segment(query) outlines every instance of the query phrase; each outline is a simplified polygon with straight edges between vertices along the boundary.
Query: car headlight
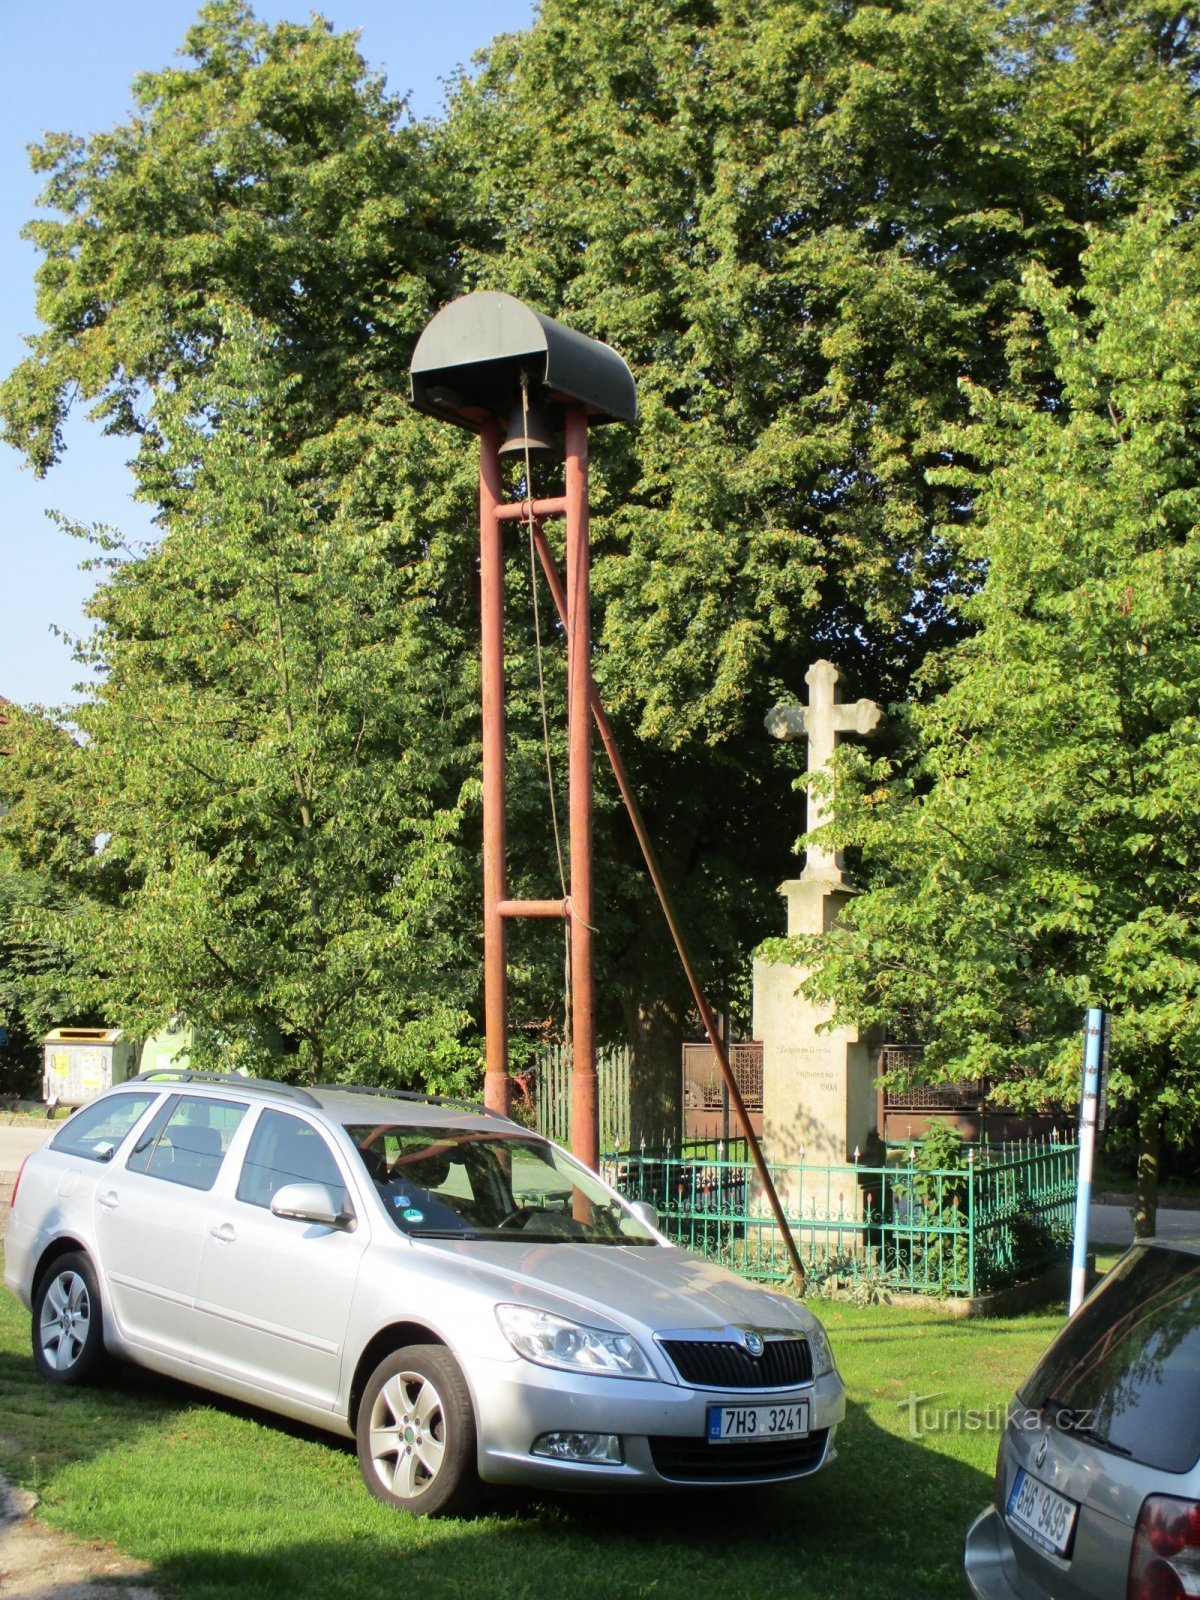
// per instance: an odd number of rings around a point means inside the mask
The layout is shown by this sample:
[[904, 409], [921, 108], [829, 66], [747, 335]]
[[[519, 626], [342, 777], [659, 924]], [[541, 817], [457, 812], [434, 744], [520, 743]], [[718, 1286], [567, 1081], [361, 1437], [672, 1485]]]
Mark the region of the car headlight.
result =
[[518, 1355], [537, 1364], [557, 1369], [636, 1379], [654, 1379], [656, 1375], [637, 1343], [628, 1334], [587, 1327], [530, 1306], [503, 1304], [496, 1307], [496, 1314], [501, 1330]]
[[835, 1362], [830, 1342], [824, 1329], [820, 1323], [814, 1321], [807, 1331], [807, 1337], [812, 1354], [814, 1378], [819, 1378], [835, 1371]]

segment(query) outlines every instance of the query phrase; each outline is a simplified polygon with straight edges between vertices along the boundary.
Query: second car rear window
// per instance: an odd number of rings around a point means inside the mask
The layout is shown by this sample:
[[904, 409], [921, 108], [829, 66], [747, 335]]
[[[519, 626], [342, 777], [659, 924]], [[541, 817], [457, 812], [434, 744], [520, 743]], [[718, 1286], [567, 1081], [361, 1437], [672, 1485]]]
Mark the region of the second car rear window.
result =
[[1025, 1406], [1066, 1408], [1079, 1432], [1138, 1462], [1168, 1472], [1187, 1472], [1200, 1456], [1200, 1255], [1157, 1246], [1133, 1250], [1110, 1272], [1100, 1290], [1088, 1300], [1047, 1351], [1018, 1396]]

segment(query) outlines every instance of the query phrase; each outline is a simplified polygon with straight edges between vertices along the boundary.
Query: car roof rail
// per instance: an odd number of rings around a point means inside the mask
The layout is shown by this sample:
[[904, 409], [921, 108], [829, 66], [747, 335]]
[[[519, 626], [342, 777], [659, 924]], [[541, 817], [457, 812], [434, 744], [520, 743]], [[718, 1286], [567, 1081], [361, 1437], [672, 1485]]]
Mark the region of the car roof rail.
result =
[[504, 1120], [509, 1120], [503, 1113], [479, 1103], [460, 1098], [444, 1096], [429, 1092], [372, 1087], [358, 1084], [328, 1084], [319, 1086], [333, 1092], [390, 1098], [407, 1101], [449, 1106]]
[[124, 1082], [205, 1083], [227, 1086], [250, 1092], [275, 1093], [321, 1110], [321, 1102], [312, 1094], [302, 1087], [275, 1080], [245, 1076], [235, 1073], [219, 1073], [188, 1069], [167, 1067], [147, 1070]]

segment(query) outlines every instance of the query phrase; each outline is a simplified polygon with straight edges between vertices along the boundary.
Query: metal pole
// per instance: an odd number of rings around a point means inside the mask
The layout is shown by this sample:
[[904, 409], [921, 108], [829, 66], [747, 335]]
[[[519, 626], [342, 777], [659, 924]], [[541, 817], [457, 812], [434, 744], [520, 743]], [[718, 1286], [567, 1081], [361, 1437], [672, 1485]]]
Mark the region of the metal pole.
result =
[[1086, 1289], [1086, 1271], [1088, 1224], [1096, 1130], [1098, 1116], [1100, 1068], [1103, 1030], [1103, 1012], [1096, 1007], [1088, 1010], [1085, 1031], [1083, 1093], [1080, 1117], [1078, 1182], [1069, 1311], [1073, 1316], [1083, 1301]]
[[[630, 784], [611, 725], [588, 668], [587, 678], [589, 703], [665, 917], [703, 1025], [718, 1062], [732, 1104], [775, 1221], [779, 1229], [798, 1290], [803, 1293], [806, 1275], [789, 1225], [730, 1064], [716, 1021], [705, 997], [640, 808]], [[539, 524], [535, 523], [533, 540], [561, 620], [566, 624], [566, 597], [554, 559]]]
[[590, 590], [587, 415], [582, 407], [572, 406], [566, 412], [565, 436], [566, 448], [565, 496], [566, 526], [570, 868], [570, 965], [572, 992], [572, 1049], [571, 1139], [573, 1155], [594, 1171], [599, 1165], [598, 1085], [596, 1067], [592, 938], [594, 921], [592, 871], [591, 673]]
[[486, 1052], [484, 1105], [507, 1115], [511, 1108], [511, 1084], [508, 1071], [506, 928], [500, 906], [508, 900], [506, 866], [506, 827], [503, 549], [502, 526], [496, 515], [502, 490], [498, 450], [501, 438], [499, 425], [489, 420], [482, 428], [480, 468], [480, 553], [482, 726], [484, 993]]

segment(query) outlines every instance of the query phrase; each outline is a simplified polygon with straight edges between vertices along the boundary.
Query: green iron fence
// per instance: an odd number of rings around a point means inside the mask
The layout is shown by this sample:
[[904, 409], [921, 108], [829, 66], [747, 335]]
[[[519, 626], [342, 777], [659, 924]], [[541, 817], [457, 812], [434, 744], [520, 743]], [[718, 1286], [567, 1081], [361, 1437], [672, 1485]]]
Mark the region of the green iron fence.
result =
[[[962, 1166], [923, 1170], [916, 1151], [898, 1151], [885, 1167], [770, 1165], [770, 1171], [802, 1259], [813, 1284], [862, 1285], [950, 1297], [970, 1297], [1029, 1275], [1069, 1256], [1074, 1220], [1077, 1146], [1046, 1140], [1011, 1146], [967, 1147]], [[606, 1177], [626, 1196], [654, 1204], [664, 1232], [682, 1246], [717, 1259], [743, 1275], [765, 1281], [785, 1281], [789, 1274], [785, 1251], [753, 1165], [736, 1145], [684, 1144], [676, 1148], [614, 1152], [602, 1158]]]

